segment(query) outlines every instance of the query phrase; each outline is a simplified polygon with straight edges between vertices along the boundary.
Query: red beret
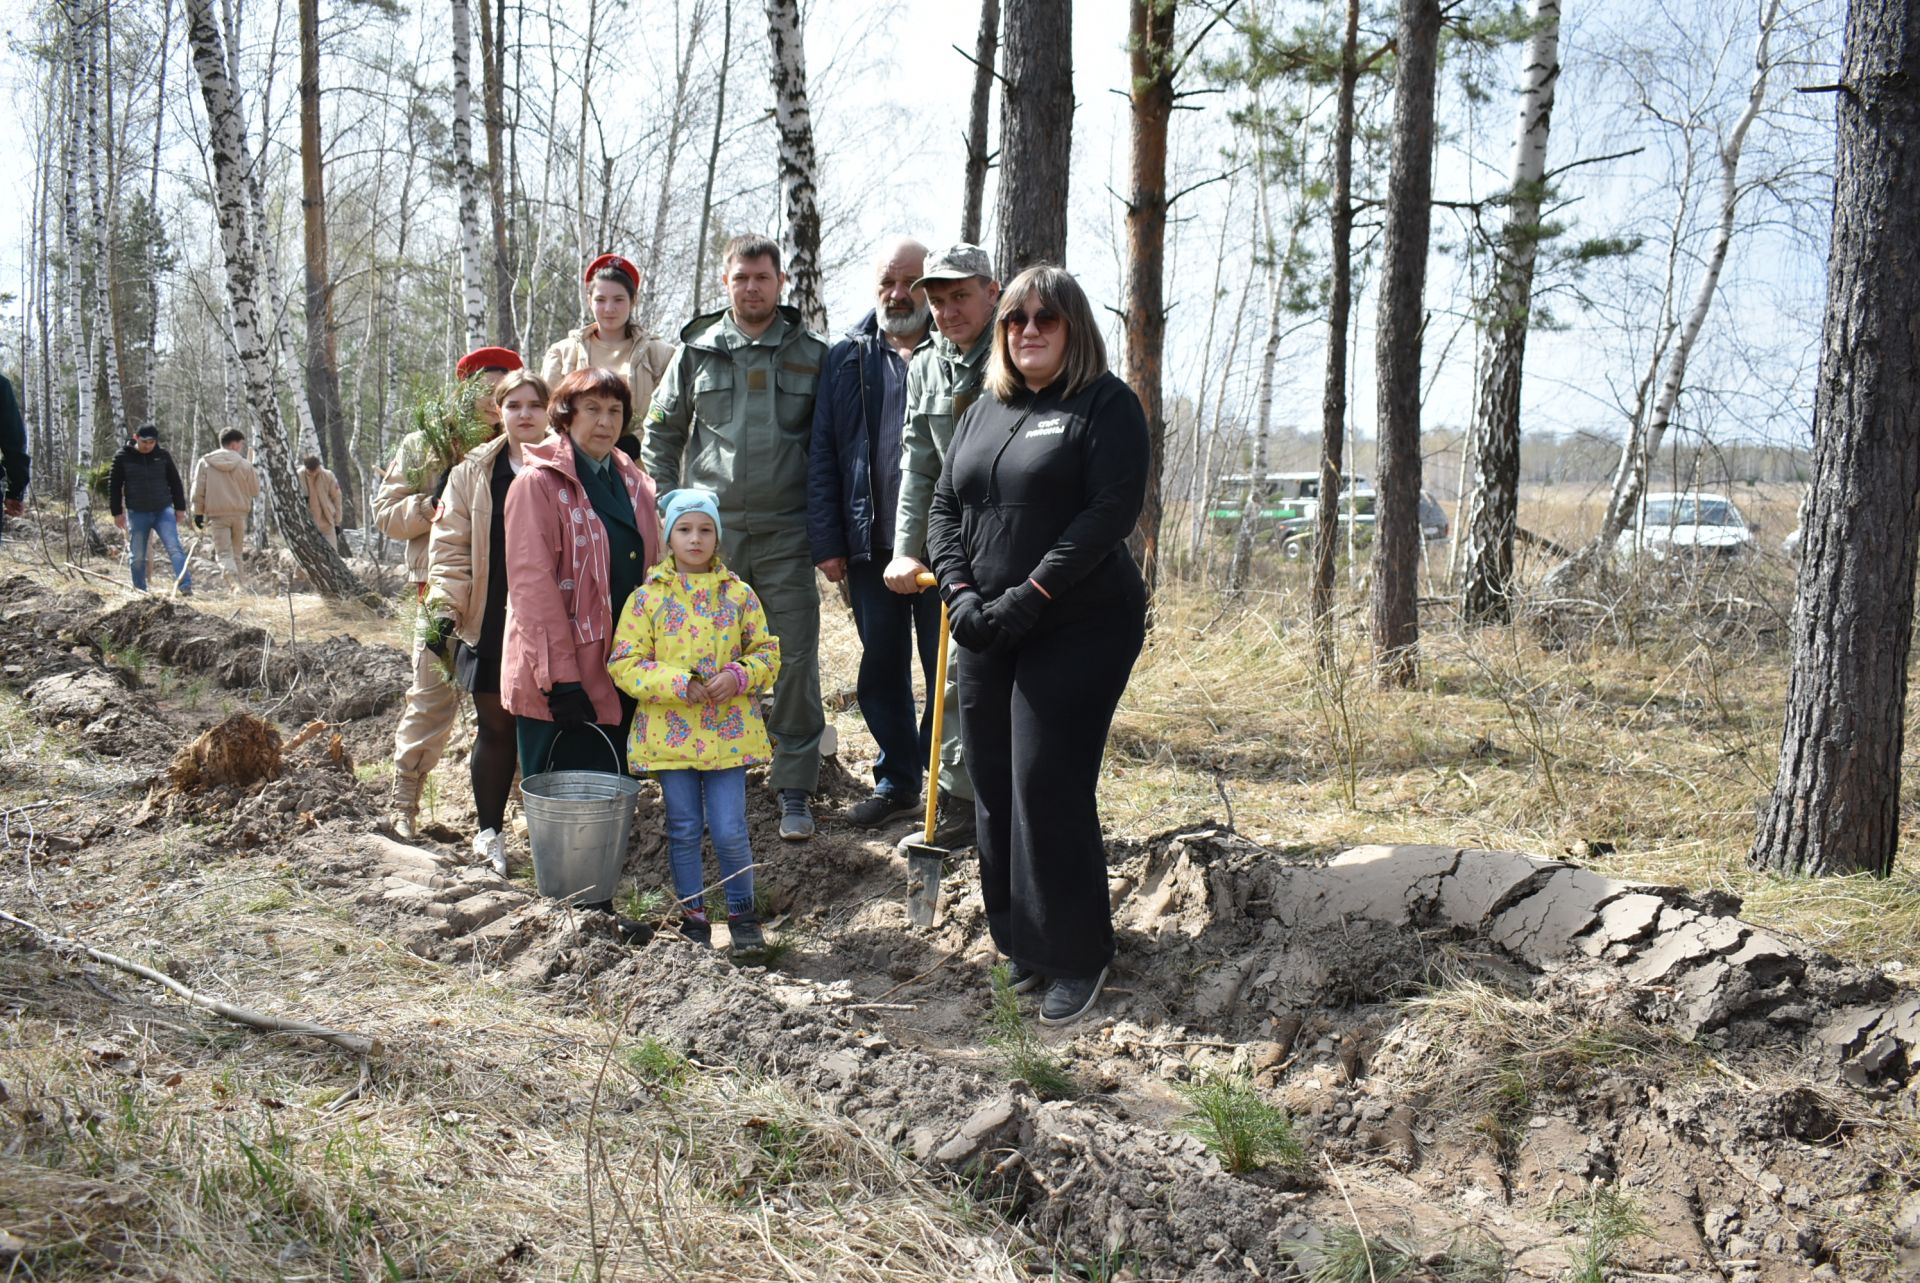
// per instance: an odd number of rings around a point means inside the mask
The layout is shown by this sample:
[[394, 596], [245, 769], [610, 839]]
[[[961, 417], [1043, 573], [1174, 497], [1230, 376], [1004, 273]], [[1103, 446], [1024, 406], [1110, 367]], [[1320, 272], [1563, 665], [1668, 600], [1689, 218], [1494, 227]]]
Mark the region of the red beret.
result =
[[637, 293], [640, 275], [636, 267], [627, 259], [619, 255], [608, 253], [597, 257], [588, 264], [583, 275], [583, 282], [590, 282], [598, 271], [605, 267], [615, 268], [626, 276], [631, 284], [632, 291]]
[[520, 355], [512, 349], [496, 346], [489, 346], [476, 349], [461, 357], [456, 366], [457, 377], [464, 379], [478, 372], [489, 369], [497, 369], [509, 372], [523, 368], [524, 363]]

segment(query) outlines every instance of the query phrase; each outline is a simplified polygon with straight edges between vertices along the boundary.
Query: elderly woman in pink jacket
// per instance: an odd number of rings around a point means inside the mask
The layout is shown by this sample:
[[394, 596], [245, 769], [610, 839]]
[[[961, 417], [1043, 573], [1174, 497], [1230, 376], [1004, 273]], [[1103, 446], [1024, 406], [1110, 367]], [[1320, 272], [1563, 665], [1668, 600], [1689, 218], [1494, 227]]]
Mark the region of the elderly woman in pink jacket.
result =
[[508, 595], [501, 679], [501, 704], [515, 715], [517, 749], [523, 777], [550, 769], [625, 770], [625, 750], [635, 702], [615, 689], [607, 669], [616, 615], [650, 566], [662, 555], [654, 482], [614, 444], [632, 415], [630, 392], [622, 375], [591, 367], [566, 375], [553, 391], [548, 418], [558, 435], [522, 451], [528, 465], [510, 488], [505, 505]]

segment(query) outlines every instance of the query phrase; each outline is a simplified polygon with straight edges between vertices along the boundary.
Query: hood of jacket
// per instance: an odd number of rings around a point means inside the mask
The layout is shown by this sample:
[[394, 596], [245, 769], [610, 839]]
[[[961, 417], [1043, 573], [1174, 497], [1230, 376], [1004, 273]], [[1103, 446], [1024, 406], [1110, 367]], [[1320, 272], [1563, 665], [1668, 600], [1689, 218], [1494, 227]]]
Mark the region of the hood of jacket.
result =
[[205, 456], [204, 463], [220, 471], [232, 471], [248, 463], [240, 454], [232, 450], [223, 447]]
[[693, 578], [704, 579], [711, 575], [719, 583], [742, 582], [736, 574], [727, 568], [723, 560], [716, 556], [709, 571], [693, 576], [684, 576], [674, 567], [673, 555], [669, 552], [649, 569], [645, 583], [662, 583], [683, 578]]
[[[729, 310], [724, 308], [694, 318], [681, 328], [680, 340], [688, 346], [723, 353], [731, 350], [722, 337]], [[789, 304], [777, 304], [776, 313], [788, 322], [787, 338], [782, 342], [791, 342], [796, 335], [808, 334], [802, 314], [797, 307]]]

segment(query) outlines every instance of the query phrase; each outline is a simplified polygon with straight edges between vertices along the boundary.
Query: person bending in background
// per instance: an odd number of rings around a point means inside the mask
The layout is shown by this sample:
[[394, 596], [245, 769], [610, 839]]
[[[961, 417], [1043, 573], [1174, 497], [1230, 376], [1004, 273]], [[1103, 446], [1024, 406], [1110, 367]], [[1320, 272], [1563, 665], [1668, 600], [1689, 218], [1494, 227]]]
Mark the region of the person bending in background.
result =
[[679, 489], [666, 494], [663, 503], [669, 555], [653, 567], [622, 609], [608, 668], [617, 687], [639, 701], [627, 753], [634, 770], [652, 770], [662, 786], [673, 883], [682, 914], [678, 930], [694, 943], [710, 944], [711, 930], [704, 902], [703, 832], [710, 833], [720, 870], [732, 953], [759, 953], [766, 946], [754, 898], [753, 861], [746, 815], [746, 767], [770, 760], [771, 747], [755, 694], [772, 688], [780, 665], [779, 644], [752, 589], [717, 559], [722, 534], [716, 496], [704, 490]]
[[509, 486], [526, 469], [525, 449], [547, 438], [549, 390], [543, 380], [524, 369], [507, 373], [494, 388], [493, 398], [502, 416], [503, 434], [472, 451], [451, 470], [430, 538], [426, 611], [433, 622], [428, 645], [452, 665], [455, 685], [472, 696], [478, 729], [470, 758], [470, 774], [478, 825], [474, 854], [504, 878], [509, 871], [503, 822], [516, 768], [516, 719], [501, 704], [501, 671], [508, 592], [505, 508]]
[[332, 471], [323, 467], [319, 456], [310, 454], [304, 459], [302, 468], [297, 474], [308, 505], [309, 513], [322, 538], [331, 546], [337, 546], [343, 512], [342, 491], [337, 478]]
[[[437, 656], [427, 647], [427, 628], [415, 628], [412, 649], [412, 679], [395, 733], [394, 775], [390, 797], [391, 822], [402, 839], [414, 838], [422, 787], [447, 747], [458, 715], [459, 693], [448, 681]], [[408, 577], [423, 602], [427, 589], [429, 541], [440, 490], [457, 459], [435, 459], [421, 431], [407, 433], [385, 473], [373, 505], [374, 525], [386, 539], [405, 540]], [[509, 372], [523, 368], [520, 356], [508, 348], [484, 347], [464, 355], [456, 365], [456, 377], [461, 381], [478, 375], [494, 386]], [[490, 397], [481, 397], [474, 405], [475, 413], [498, 432], [499, 410]]]
[[[507, 602], [501, 676], [501, 705], [515, 716], [519, 763], [524, 778], [552, 769], [625, 770], [624, 752], [635, 703], [616, 688], [607, 670], [615, 616], [661, 553], [660, 529], [653, 480], [614, 445], [631, 412], [625, 379], [609, 371], [591, 368], [567, 375], [553, 391], [548, 419], [559, 436], [522, 449], [526, 470], [513, 482], [506, 499]], [[608, 740], [596, 734], [562, 734], [597, 725]]]
[[109, 475], [109, 505], [116, 527], [127, 533], [129, 568], [134, 589], [147, 592], [147, 555], [151, 535], [157, 534], [170, 557], [175, 581], [182, 595], [192, 596], [192, 584], [178, 527], [186, 515], [187, 503], [180, 475], [169, 453], [158, 445], [158, 429], [150, 423], [137, 428], [129, 443], [116, 452]]
[[1150, 458], [1145, 416], [1135, 393], [1109, 371], [1097, 321], [1079, 285], [1061, 268], [1036, 265], [1010, 282], [998, 307], [984, 391], [956, 428], [931, 506], [929, 546], [960, 652], [957, 682], [966, 754], [975, 789], [983, 900], [994, 942], [1011, 963], [1016, 991], [1045, 986], [1039, 1018], [1050, 1025], [1078, 1019], [1096, 1003], [1114, 952], [1104, 847], [1095, 792], [1111, 720], [1145, 638], [1145, 586], [1126, 545], [1143, 503]]
[[[602, 368], [625, 377], [632, 405], [643, 414], [661, 377], [673, 355], [673, 345], [646, 332], [633, 315], [640, 279], [639, 269], [625, 257], [605, 253], [588, 263], [583, 279], [592, 320], [546, 350], [541, 373], [550, 387], [557, 385], [565, 375], [584, 368]], [[617, 446], [636, 463], [641, 457], [640, 425], [631, 423], [624, 427]]]

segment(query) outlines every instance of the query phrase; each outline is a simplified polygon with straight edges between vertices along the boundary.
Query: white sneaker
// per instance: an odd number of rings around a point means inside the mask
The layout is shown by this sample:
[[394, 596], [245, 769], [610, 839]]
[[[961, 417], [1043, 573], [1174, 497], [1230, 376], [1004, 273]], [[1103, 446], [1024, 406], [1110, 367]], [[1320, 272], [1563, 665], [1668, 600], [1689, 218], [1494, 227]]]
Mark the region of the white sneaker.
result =
[[506, 878], [509, 872], [504, 835], [497, 830], [489, 828], [481, 831], [473, 841], [473, 850], [477, 858], [490, 865], [499, 876]]

